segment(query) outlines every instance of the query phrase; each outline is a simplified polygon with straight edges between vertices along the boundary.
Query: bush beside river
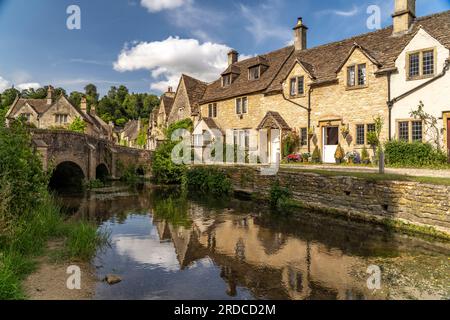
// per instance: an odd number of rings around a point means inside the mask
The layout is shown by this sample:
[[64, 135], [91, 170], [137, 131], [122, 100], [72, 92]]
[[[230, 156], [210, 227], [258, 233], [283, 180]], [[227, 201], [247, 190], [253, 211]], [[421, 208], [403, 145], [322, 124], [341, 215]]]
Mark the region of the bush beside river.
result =
[[0, 119], [0, 300], [9, 299], [27, 299], [21, 284], [26, 277], [37, 268], [36, 258], [47, 253], [47, 245], [50, 240], [56, 239], [63, 240], [64, 246], [58, 254], [60, 258], [72, 261], [89, 261], [96, 251], [97, 247], [106, 241], [105, 235], [98, 233], [95, 225], [85, 221], [72, 221], [62, 214], [61, 209], [47, 189], [49, 176], [43, 171], [39, 156], [32, 147], [31, 137], [24, 124], [19, 121], [11, 124], [10, 128], [4, 127], [4, 119]]

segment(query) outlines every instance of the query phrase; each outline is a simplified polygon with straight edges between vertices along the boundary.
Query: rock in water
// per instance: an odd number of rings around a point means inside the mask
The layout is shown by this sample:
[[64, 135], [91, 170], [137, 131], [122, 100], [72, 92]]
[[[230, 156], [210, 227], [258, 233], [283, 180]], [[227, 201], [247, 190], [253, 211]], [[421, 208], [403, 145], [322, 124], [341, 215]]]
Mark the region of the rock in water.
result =
[[104, 280], [105, 281], [110, 285], [114, 285], [121, 282], [122, 281], [121, 277], [120, 277], [116, 275], [107, 275]]

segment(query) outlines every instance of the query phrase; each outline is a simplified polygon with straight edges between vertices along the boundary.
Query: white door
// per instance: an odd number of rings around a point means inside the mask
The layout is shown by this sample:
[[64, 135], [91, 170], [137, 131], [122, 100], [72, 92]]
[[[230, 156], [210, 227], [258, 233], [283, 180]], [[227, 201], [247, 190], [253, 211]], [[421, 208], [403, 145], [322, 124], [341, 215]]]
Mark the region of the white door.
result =
[[326, 163], [335, 163], [335, 155], [339, 141], [339, 128], [337, 127], [324, 127], [323, 130], [323, 162]]
[[276, 164], [274, 163], [279, 163], [281, 159], [281, 145], [280, 130], [272, 129], [271, 132], [271, 163]]

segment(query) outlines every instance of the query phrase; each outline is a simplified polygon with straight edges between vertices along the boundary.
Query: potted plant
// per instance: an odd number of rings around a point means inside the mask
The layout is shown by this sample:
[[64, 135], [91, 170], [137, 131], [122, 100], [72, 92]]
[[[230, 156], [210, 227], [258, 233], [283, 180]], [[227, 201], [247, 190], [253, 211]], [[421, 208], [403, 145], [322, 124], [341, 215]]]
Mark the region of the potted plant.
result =
[[350, 132], [350, 130], [349, 125], [345, 125], [347, 126], [343, 126], [341, 129], [341, 132], [344, 138], [345, 140]]
[[309, 153], [303, 153], [302, 156], [302, 160], [304, 163], [308, 163], [310, 158], [311, 158], [311, 154]]
[[370, 156], [368, 151], [366, 147], [365, 145], [361, 153], [361, 159], [362, 163], [366, 165], [370, 164], [371, 160], [370, 162]]
[[334, 157], [335, 155], [336, 164], [341, 164], [343, 159], [345, 155], [344, 156], [344, 151], [340, 144], [339, 143], [337, 148]]
[[299, 154], [290, 154], [289, 156], [288, 154], [287, 160], [288, 158], [288, 163], [295, 162], [300, 162], [302, 160], [302, 156]]
[[315, 163], [320, 163], [321, 161], [321, 154], [319, 149], [318, 146], [316, 146], [312, 155], [312, 162]]

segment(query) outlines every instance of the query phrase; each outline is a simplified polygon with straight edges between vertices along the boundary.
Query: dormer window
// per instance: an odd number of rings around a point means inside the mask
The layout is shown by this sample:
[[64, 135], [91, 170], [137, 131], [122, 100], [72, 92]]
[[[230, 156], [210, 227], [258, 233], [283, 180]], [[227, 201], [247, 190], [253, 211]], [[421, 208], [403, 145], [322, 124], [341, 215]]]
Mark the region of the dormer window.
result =
[[347, 67], [347, 87], [352, 88], [359, 88], [367, 86], [367, 79], [366, 64], [358, 64], [360, 65], [355, 65]]
[[260, 78], [260, 66], [256, 66], [249, 68], [249, 80], [256, 80]]
[[407, 54], [407, 65], [408, 79], [411, 80], [420, 79], [434, 76], [435, 72], [435, 64], [436, 60], [435, 55], [435, 50], [433, 49], [421, 50], [423, 51], [412, 52]]
[[222, 80], [222, 86], [225, 87], [226, 87], [231, 85], [231, 74], [225, 74], [227, 75], [223, 75]]

